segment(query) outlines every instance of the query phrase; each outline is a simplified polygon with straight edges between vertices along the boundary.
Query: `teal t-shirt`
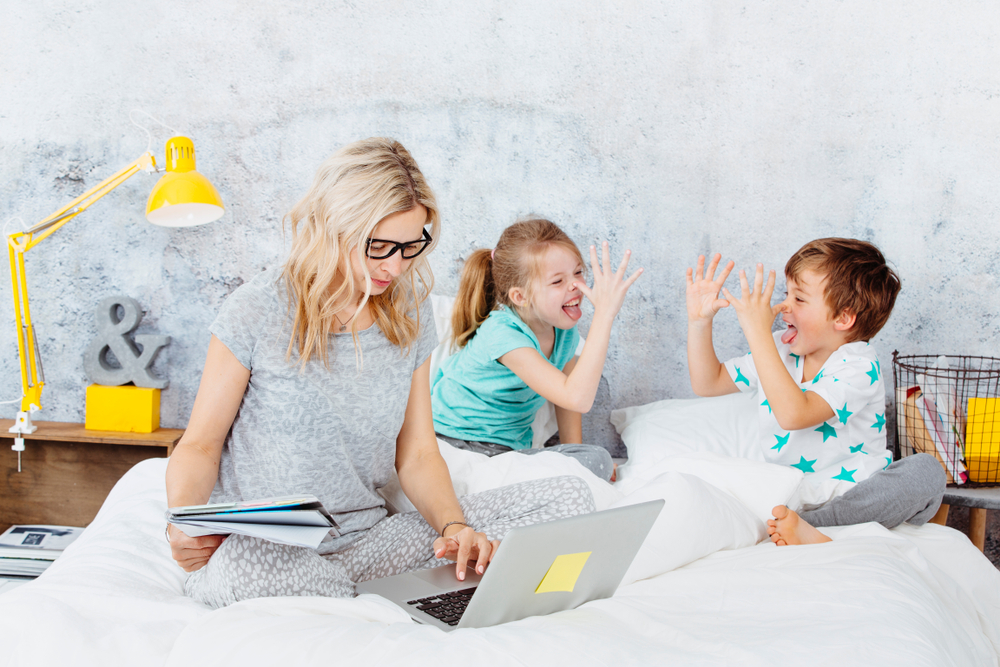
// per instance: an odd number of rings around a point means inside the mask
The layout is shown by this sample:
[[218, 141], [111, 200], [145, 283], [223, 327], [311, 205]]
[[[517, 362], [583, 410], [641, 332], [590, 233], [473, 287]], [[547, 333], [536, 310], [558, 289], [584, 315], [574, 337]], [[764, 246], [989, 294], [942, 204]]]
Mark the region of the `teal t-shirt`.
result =
[[[532, 348], [542, 354], [537, 337], [516, 313], [501, 305], [486, 319], [466, 346], [446, 360], [432, 382], [432, 403], [435, 431], [443, 435], [463, 440], [488, 442], [520, 449], [530, 448], [532, 443], [532, 424], [536, 413], [546, 400], [530, 388], [514, 373], [497, 360], [506, 353], [519, 348]], [[549, 362], [561, 371], [574, 356], [580, 338], [575, 327], [569, 330], [555, 329], [555, 341]]]

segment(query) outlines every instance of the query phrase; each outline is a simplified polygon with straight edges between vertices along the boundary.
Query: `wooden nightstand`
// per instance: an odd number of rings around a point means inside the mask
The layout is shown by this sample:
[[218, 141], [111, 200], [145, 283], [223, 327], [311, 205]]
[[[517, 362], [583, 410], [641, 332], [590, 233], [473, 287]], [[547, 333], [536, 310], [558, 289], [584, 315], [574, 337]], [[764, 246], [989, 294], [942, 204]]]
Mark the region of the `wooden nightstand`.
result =
[[169, 456], [184, 431], [180, 429], [161, 429], [149, 434], [86, 430], [82, 424], [57, 422], [35, 422], [38, 428], [35, 433], [25, 436], [25, 450], [21, 456], [21, 472], [17, 472], [17, 453], [11, 450], [14, 435], [7, 432], [14, 420], [0, 420], [0, 532], [13, 524], [46, 524], [86, 526], [93, 520], [110, 490], [123, 474], [140, 461], [149, 458]]
[[984, 552], [988, 510], [1000, 510], [1000, 487], [960, 488], [948, 487], [945, 491], [941, 507], [931, 521], [943, 525], [947, 525], [948, 512], [951, 505], [970, 507], [968, 531], [970, 539], [980, 550]]

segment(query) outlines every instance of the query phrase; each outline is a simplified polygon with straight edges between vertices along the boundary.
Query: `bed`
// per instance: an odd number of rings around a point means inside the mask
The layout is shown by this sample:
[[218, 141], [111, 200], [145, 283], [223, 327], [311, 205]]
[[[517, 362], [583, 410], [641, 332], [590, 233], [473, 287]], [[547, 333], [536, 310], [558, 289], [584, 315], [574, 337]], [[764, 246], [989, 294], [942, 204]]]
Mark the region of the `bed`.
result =
[[[804, 491], [801, 472], [753, 460], [750, 445], [739, 438], [751, 409], [738, 395], [721, 399], [664, 402], [615, 412], [613, 419], [631, 454], [615, 486], [599, 481], [575, 461], [550, 452], [531, 457], [508, 454], [490, 459], [441, 444], [459, 493], [473, 492], [507, 483], [556, 474], [576, 474], [591, 484], [599, 509], [664, 497], [666, 506], [615, 595], [569, 611], [490, 628], [447, 632], [416, 624], [384, 599], [368, 595], [354, 599], [284, 598], [252, 600], [214, 611], [182, 596], [184, 573], [171, 561], [163, 533], [165, 459], [152, 459], [138, 464], [120, 480], [83, 536], [40, 578], [0, 596], [0, 634], [7, 665], [197, 665], [314, 664], [440, 665], [443, 661], [482, 665], [620, 665], [643, 664], [726, 665], [999, 665], [1000, 648], [1000, 574], [961, 533], [939, 525], [886, 529], [872, 523], [830, 530], [832, 543], [777, 549], [766, 539], [764, 523], [774, 503], [803, 504], [816, 490]], [[401, 511], [409, 502], [392, 484], [384, 490], [390, 506]]]

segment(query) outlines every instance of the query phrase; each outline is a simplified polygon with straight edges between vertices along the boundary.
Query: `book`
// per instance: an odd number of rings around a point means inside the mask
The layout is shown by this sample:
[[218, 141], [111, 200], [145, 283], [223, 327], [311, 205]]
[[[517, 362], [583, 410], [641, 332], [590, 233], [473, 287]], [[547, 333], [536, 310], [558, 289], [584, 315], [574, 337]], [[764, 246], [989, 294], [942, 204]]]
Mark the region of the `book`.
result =
[[947, 469], [957, 484], [962, 484], [967, 478], [966, 469], [961, 460], [961, 456], [955, 446], [955, 439], [950, 427], [943, 415], [937, 410], [937, 405], [925, 391], [924, 393], [917, 396], [916, 404], [929, 434]]
[[329, 533], [336, 537], [340, 535], [339, 528], [332, 516], [313, 495], [300, 495], [271, 498], [258, 500], [171, 508], [167, 510], [166, 517], [168, 522], [175, 525], [186, 534], [192, 537], [221, 534], [237, 534], [260, 538], [278, 543], [316, 549]]
[[42, 525], [15, 525], [7, 529], [0, 537], [0, 576], [36, 577], [49, 567], [78, 536], [83, 533], [83, 528], [77, 527]]
[[917, 391], [915, 404], [919, 411], [940, 459], [955, 482], [960, 484], [968, 480], [968, 473], [964, 464], [964, 446], [963, 442], [964, 420], [956, 384], [958, 369], [951, 369], [947, 356], [938, 356], [934, 365], [925, 372], [916, 374]]
[[965, 481], [960, 476], [957, 480], [953, 477], [949, 463], [939, 450], [931, 435], [918, 406], [918, 402], [922, 395], [919, 387], [915, 386], [908, 389], [904, 407], [904, 421], [907, 440], [914, 452], [922, 452], [935, 457], [945, 470], [947, 483], [961, 483]]

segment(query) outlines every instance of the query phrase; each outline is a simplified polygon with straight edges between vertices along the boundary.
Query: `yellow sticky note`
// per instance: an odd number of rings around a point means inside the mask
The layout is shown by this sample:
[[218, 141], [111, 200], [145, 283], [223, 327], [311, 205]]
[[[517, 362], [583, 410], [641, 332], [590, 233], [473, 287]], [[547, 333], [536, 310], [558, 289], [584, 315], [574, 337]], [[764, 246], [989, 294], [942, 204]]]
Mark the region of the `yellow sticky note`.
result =
[[592, 552], [581, 552], [573, 554], [566, 554], [557, 556], [536, 589], [535, 593], [555, 592], [559, 591], [572, 592], [579, 577], [588, 559]]

